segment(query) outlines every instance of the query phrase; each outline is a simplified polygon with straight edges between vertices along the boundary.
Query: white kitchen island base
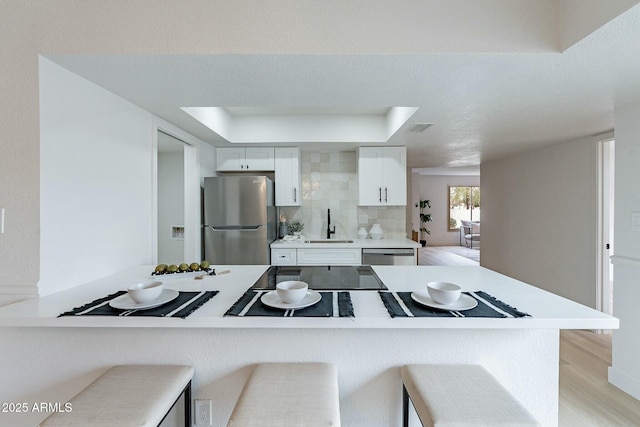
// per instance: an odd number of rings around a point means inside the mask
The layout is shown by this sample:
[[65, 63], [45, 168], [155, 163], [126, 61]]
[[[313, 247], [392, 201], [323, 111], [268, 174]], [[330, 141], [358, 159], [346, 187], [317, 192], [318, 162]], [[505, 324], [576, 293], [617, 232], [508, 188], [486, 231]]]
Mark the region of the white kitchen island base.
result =
[[[0, 335], [2, 342], [11, 343], [12, 350], [0, 353], [3, 384], [13, 384], [0, 390], [0, 399], [4, 402], [65, 402], [112, 364], [182, 364], [194, 366], [196, 371], [193, 383], [193, 399], [213, 399], [213, 426], [224, 426], [251, 371], [250, 365], [261, 362], [293, 362], [318, 361], [335, 363], [338, 371], [342, 425], [353, 427], [385, 427], [401, 425], [401, 384], [399, 367], [407, 363], [482, 364], [545, 426], [556, 426], [558, 413], [558, 385], [559, 341], [558, 330], [548, 329], [292, 329], [217, 329], [97, 328], [1, 328]], [[0, 425], [35, 425], [47, 415], [30, 411], [26, 413], [0, 414]], [[411, 426], [420, 426], [416, 416], [412, 413]]]

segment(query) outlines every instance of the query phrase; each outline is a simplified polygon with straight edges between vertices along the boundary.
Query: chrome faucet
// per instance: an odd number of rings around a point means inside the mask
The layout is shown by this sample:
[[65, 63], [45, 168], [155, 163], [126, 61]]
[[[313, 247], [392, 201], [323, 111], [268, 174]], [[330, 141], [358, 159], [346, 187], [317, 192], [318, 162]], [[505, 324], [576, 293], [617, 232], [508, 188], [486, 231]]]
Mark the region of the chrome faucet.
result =
[[336, 233], [334, 225], [333, 230], [331, 230], [331, 222], [330, 209], [328, 209], [327, 216], [328, 220], [327, 229], [327, 239], [329, 239], [331, 238], [331, 234], [335, 234]]

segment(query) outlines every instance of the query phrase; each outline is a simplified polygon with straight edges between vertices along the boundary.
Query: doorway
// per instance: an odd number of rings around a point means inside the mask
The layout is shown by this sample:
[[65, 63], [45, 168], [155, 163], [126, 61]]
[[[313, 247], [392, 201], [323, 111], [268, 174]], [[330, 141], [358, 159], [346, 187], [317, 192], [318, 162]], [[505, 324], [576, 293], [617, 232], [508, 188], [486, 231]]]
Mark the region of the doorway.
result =
[[598, 292], [596, 308], [607, 314], [613, 315], [613, 267], [611, 257], [614, 253], [614, 196], [615, 146], [614, 139], [598, 140], [598, 156], [599, 160], [598, 169], [598, 260], [598, 279], [597, 288]]
[[153, 166], [155, 170], [153, 181], [154, 195], [151, 224], [153, 241], [152, 252], [153, 263], [175, 264], [197, 262], [201, 261], [200, 207], [200, 192], [199, 165], [197, 159], [197, 141], [180, 129], [158, 118], [154, 118], [154, 153]]
[[157, 158], [157, 248], [157, 264], [178, 264], [185, 262], [184, 243], [185, 227], [184, 223], [185, 215], [184, 190], [184, 142], [162, 131], [158, 131]]

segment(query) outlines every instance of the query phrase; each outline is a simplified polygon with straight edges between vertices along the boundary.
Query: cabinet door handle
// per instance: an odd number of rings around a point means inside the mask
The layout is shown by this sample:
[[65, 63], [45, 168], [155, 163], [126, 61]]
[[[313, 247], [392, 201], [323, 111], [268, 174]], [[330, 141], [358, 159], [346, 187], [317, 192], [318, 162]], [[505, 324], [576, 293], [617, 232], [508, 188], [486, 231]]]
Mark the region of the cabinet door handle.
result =
[[244, 169], [244, 165], [241, 164], [241, 169]]
[[293, 187], [293, 201], [296, 202], [297, 202], [297, 188], [295, 187]]
[[382, 202], [382, 196], [381, 191], [382, 193], [382, 189], [380, 186], [379, 188], [379, 201]]
[[249, 165], [247, 163], [246, 167], [247, 171], [249, 169]]
[[388, 194], [387, 187], [385, 187], [385, 202], [389, 201], [388, 200]]

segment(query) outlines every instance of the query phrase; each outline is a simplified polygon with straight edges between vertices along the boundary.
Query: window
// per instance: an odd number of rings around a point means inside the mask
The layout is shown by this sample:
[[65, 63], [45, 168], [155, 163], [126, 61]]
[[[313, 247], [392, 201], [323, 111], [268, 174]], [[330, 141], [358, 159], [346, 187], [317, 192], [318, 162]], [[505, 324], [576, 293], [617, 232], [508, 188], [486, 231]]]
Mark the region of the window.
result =
[[480, 187], [462, 186], [449, 186], [449, 215], [448, 230], [458, 230], [462, 220], [473, 221], [480, 221]]

